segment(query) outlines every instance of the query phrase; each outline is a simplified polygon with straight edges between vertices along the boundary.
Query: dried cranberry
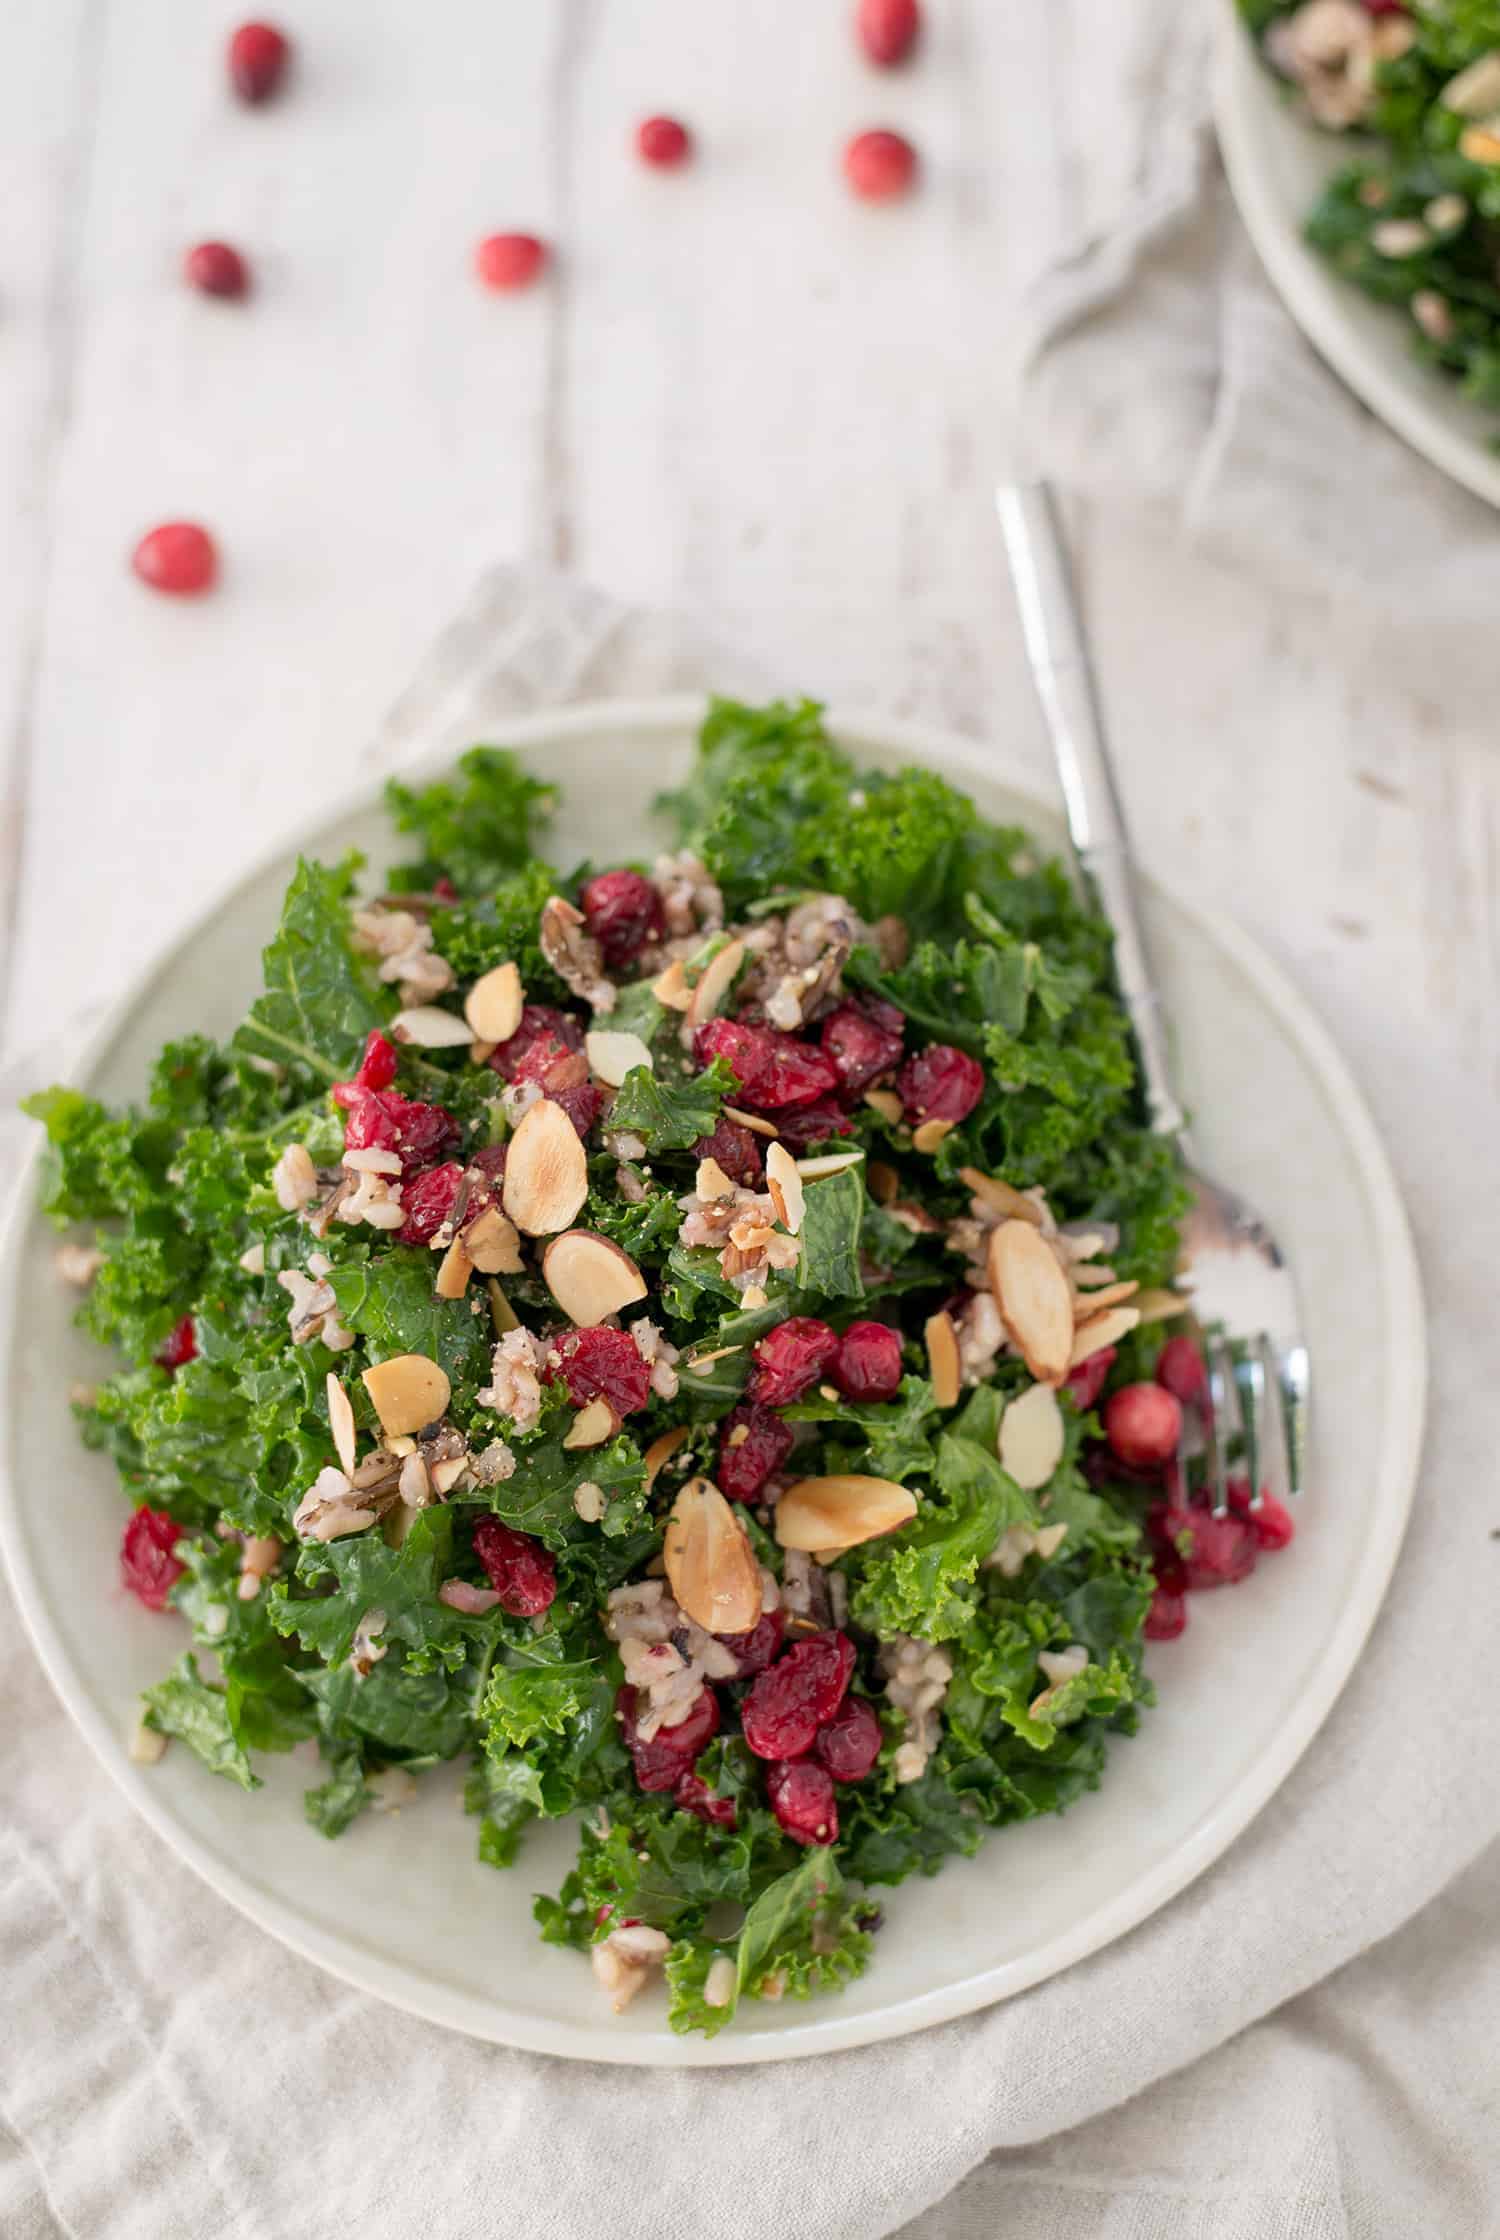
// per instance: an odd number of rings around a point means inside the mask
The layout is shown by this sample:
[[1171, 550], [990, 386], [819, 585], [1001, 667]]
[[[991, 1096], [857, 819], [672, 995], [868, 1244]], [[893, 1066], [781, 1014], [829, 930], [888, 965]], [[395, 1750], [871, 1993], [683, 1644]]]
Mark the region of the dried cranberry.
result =
[[819, 1380], [834, 1358], [840, 1344], [836, 1333], [820, 1318], [800, 1316], [790, 1318], [766, 1334], [755, 1346], [749, 1395], [752, 1401], [770, 1407], [790, 1405]]
[[187, 284], [199, 292], [224, 299], [240, 299], [248, 292], [250, 279], [248, 266], [240, 253], [229, 244], [209, 241], [197, 244], [186, 253], [182, 271]]
[[1113, 1454], [1129, 1468], [1146, 1471], [1160, 1469], [1176, 1455], [1182, 1431], [1182, 1410], [1176, 1398], [1158, 1384], [1141, 1382], [1122, 1387], [1110, 1397], [1103, 1414], [1104, 1431]]
[[460, 1123], [444, 1107], [404, 1098], [393, 1090], [369, 1090], [354, 1084], [334, 1084], [332, 1098], [346, 1112], [345, 1149], [380, 1148], [396, 1151], [405, 1169], [418, 1169], [443, 1159], [457, 1148], [461, 1135]]
[[621, 1417], [643, 1408], [649, 1400], [651, 1370], [628, 1331], [603, 1326], [569, 1331], [550, 1350], [559, 1357], [555, 1371], [549, 1367], [549, 1376], [561, 1376], [573, 1405], [581, 1407], [594, 1398], [603, 1396]]
[[822, 1024], [820, 1040], [846, 1095], [857, 1095], [879, 1077], [899, 1064], [903, 1055], [904, 1017], [897, 1007], [877, 998], [847, 998]]
[[1143, 1627], [1145, 1638], [1149, 1640], [1168, 1640], [1181, 1636], [1188, 1622], [1188, 1611], [1183, 1593], [1159, 1586], [1153, 1594]]
[[155, 1361], [170, 1373], [187, 1364], [197, 1357], [198, 1349], [193, 1318], [190, 1313], [180, 1318], [154, 1355]]
[[570, 1015], [550, 1005], [528, 1003], [523, 1008], [519, 1025], [514, 1035], [494, 1049], [489, 1061], [491, 1067], [506, 1080], [540, 1078], [540, 1073], [517, 1073], [534, 1046], [540, 1043], [547, 1045], [543, 1058], [537, 1061], [541, 1070], [563, 1050], [579, 1051], [583, 1050], [583, 1030]]
[[1156, 1369], [1156, 1381], [1184, 1405], [1195, 1405], [1204, 1395], [1207, 1388], [1207, 1371], [1202, 1354], [1196, 1342], [1185, 1334], [1170, 1338], [1161, 1350]]
[[1230, 1504], [1234, 1511], [1248, 1520], [1254, 1530], [1258, 1546], [1266, 1552], [1276, 1552], [1288, 1545], [1295, 1536], [1295, 1522], [1290, 1512], [1276, 1495], [1263, 1490], [1259, 1507], [1253, 1507], [1249, 1481], [1242, 1477], [1230, 1479], [1228, 1489]]
[[813, 1755], [838, 1782], [858, 1782], [867, 1776], [877, 1762], [882, 1744], [882, 1730], [875, 1710], [866, 1699], [849, 1695], [829, 1721], [820, 1729], [813, 1746]]
[[756, 1500], [771, 1475], [781, 1467], [792, 1450], [796, 1437], [790, 1425], [765, 1407], [740, 1402], [723, 1420], [720, 1427], [717, 1484], [727, 1498], [748, 1503]]
[[774, 1759], [799, 1758], [810, 1749], [819, 1729], [832, 1718], [846, 1694], [856, 1661], [853, 1643], [837, 1631], [815, 1634], [796, 1643], [753, 1682], [741, 1706], [742, 1727], [747, 1745], [759, 1757]]
[[643, 161], [655, 167], [670, 168], [682, 165], [692, 154], [692, 139], [687, 129], [676, 119], [664, 115], [645, 119], [637, 128], [636, 139], [637, 150]]
[[894, 1397], [900, 1386], [902, 1371], [901, 1341], [897, 1333], [886, 1325], [868, 1320], [852, 1323], [841, 1336], [830, 1369], [831, 1380], [845, 1397], [857, 1401], [883, 1401]]
[[885, 128], [861, 132], [847, 144], [843, 160], [845, 176], [853, 192], [862, 199], [882, 200], [898, 198], [909, 189], [915, 179], [917, 160], [914, 148], [902, 135]]
[[1254, 1570], [1258, 1551], [1257, 1537], [1249, 1520], [1231, 1511], [1219, 1516], [1205, 1508], [1169, 1505], [1160, 1519], [1160, 1531], [1182, 1564], [1187, 1587], [1197, 1592], [1239, 1582]]
[[721, 1115], [712, 1134], [699, 1138], [693, 1149], [693, 1156], [699, 1160], [713, 1158], [732, 1182], [748, 1187], [759, 1181], [763, 1173], [763, 1156], [760, 1139], [755, 1132]]
[[839, 1826], [832, 1779], [824, 1767], [805, 1760], [798, 1762], [776, 1762], [767, 1771], [767, 1791], [772, 1810], [783, 1831], [804, 1846], [828, 1846], [837, 1841]]
[[169, 1514], [143, 1506], [135, 1510], [125, 1525], [120, 1548], [120, 1572], [123, 1585], [137, 1596], [146, 1607], [158, 1611], [165, 1609], [169, 1591], [186, 1568], [173, 1552], [183, 1530]]
[[242, 102], [258, 104], [270, 98], [281, 84], [290, 56], [290, 43], [279, 29], [265, 22], [251, 21], [240, 26], [232, 35], [228, 49], [228, 68], [233, 89]]
[[776, 1112], [776, 1119], [779, 1137], [785, 1148], [800, 1157], [815, 1144], [852, 1133], [853, 1123], [848, 1113], [830, 1099], [820, 1099], [813, 1104]]
[[216, 579], [218, 564], [217, 550], [210, 534], [199, 525], [191, 522], [167, 522], [149, 531], [135, 546], [131, 563], [136, 575], [152, 588], [174, 596], [193, 596], [210, 589]]
[[857, 38], [868, 58], [880, 67], [891, 67], [901, 62], [911, 50], [919, 34], [920, 18], [917, 0], [860, 0], [855, 21]]
[[637, 1730], [638, 1690], [626, 1683], [616, 1693], [616, 1711], [621, 1724], [623, 1740], [631, 1756], [638, 1786], [647, 1793], [673, 1791], [684, 1772], [688, 1771], [720, 1727], [719, 1701], [711, 1688], [704, 1687], [681, 1722], [674, 1726], [660, 1728], [651, 1740], [641, 1740]]
[[360, 1064], [354, 1077], [353, 1085], [364, 1089], [377, 1090], [388, 1088], [395, 1080], [398, 1064], [398, 1054], [394, 1045], [378, 1030], [372, 1030], [367, 1036]]
[[475, 252], [475, 268], [484, 286], [499, 292], [517, 291], [529, 285], [542, 273], [548, 254], [545, 244], [535, 236], [523, 233], [498, 233], [480, 240]]
[[779, 1607], [763, 1614], [752, 1629], [740, 1634], [715, 1636], [717, 1640], [734, 1655], [737, 1661], [736, 1679], [754, 1678], [772, 1663], [780, 1650], [785, 1626], [785, 1612]]
[[603, 1108], [603, 1093], [591, 1080], [585, 1080], [558, 1087], [547, 1085], [544, 1090], [545, 1096], [564, 1110], [581, 1139], [586, 1139], [590, 1130], [596, 1123]]
[[673, 1801], [678, 1809], [692, 1813], [710, 1825], [733, 1830], [737, 1824], [736, 1806], [732, 1798], [717, 1796], [699, 1776], [689, 1770], [680, 1774], [673, 1788]]
[[629, 964], [648, 943], [660, 939], [666, 928], [662, 898], [651, 882], [640, 874], [625, 868], [598, 874], [583, 884], [579, 898], [589, 933], [601, 943], [607, 965], [615, 969]]
[[532, 1616], [545, 1612], [556, 1596], [556, 1565], [554, 1556], [539, 1541], [510, 1527], [497, 1518], [488, 1515], [475, 1524], [472, 1546], [500, 1599], [500, 1606], [512, 1616]]
[[504, 1142], [481, 1147], [470, 1155], [469, 1165], [471, 1172], [477, 1172], [491, 1188], [492, 1195], [498, 1195], [498, 1185], [503, 1181], [508, 1155], [508, 1145]]
[[959, 1123], [971, 1113], [983, 1095], [984, 1073], [977, 1061], [956, 1047], [932, 1043], [909, 1059], [902, 1069], [897, 1084], [907, 1118], [919, 1122], [933, 1117]]
[[405, 1219], [398, 1233], [398, 1242], [415, 1246], [426, 1245], [452, 1214], [463, 1178], [463, 1167], [451, 1161], [420, 1172], [402, 1187], [402, 1203]]
[[1064, 1387], [1079, 1411], [1083, 1413], [1093, 1410], [1117, 1357], [1117, 1347], [1105, 1347], [1088, 1357], [1067, 1379]]
[[811, 1104], [835, 1091], [838, 1081], [830, 1060], [819, 1050], [780, 1030], [720, 1017], [707, 1022], [695, 1031], [694, 1047], [699, 1066], [706, 1066], [716, 1057], [722, 1057], [737, 1075], [747, 1104], [777, 1113], [787, 1107]]
[[459, 891], [451, 878], [445, 874], [440, 874], [433, 881], [431, 890], [434, 896], [445, 904], [456, 904], [459, 899]]

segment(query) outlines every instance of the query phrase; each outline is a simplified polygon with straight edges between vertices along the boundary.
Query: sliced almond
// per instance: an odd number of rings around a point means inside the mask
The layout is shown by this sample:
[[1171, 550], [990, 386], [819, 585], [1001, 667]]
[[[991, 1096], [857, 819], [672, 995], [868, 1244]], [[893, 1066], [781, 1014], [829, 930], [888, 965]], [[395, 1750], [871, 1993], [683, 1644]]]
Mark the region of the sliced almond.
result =
[[489, 1296], [492, 1324], [497, 1336], [502, 1336], [519, 1326], [519, 1319], [497, 1279], [492, 1277], [487, 1280], [486, 1289]]
[[588, 1191], [587, 1161], [583, 1143], [564, 1109], [550, 1098], [542, 1098], [523, 1115], [510, 1144], [502, 1191], [503, 1210], [521, 1232], [531, 1235], [550, 1235], [566, 1229], [582, 1207]]
[[1020, 1219], [1040, 1229], [1043, 1217], [1035, 1200], [998, 1178], [988, 1176], [972, 1166], [959, 1169], [960, 1178], [973, 1195], [1002, 1217]]
[[891, 1204], [899, 1193], [900, 1179], [895, 1169], [881, 1161], [870, 1161], [866, 1171], [866, 1183], [871, 1196], [882, 1207]]
[[572, 1229], [551, 1241], [542, 1257], [542, 1274], [549, 1290], [568, 1318], [578, 1327], [593, 1327], [647, 1296], [648, 1287], [633, 1259], [611, 1240], [587, 1229]]
[[845, 1152], [824, 1154], [811, 1158], [798, 1159], [796, 1163], [797, 1172], [805, 1180], [821, 1179], [846, 1170], [862, 1162], [864, 1155], [862, 1151], [853, 1150]]
[[440, 1264], [434, 1286], [436, 1296], [445, 1300], [457, 1300], [464, 1296], [475, 1266], [462, 1238], [456, 1238], [448, 1247]]
[[438, 1419], [447, 1408], [451, 1393], [450, 1380], [439, 1364], [423, 1354], [401, 1354], [364, 1370], [361, 1377], [384, 1431], [393, 1437], [416, 1433]]
[[1064, 1521], [1037, 1530], [1034, 1535], [1034, 1552], [1048, 1561], [1055, 1554], [1068, 1534], [1069, 1526]]
[[746, 954], [744, 940], [734, 938], [715, 954], [704, 968], [693, 988], [687, 1010], [687, 1025], [695, 1028], [718, 1014], [723, 1008]]
[[1174, 1318], [1189, 1311], [1191, 1302], [1180, 1294], [1166, 1288], [1148, 1288], [1138, 1292], [1134, 1301], [1142, 1324]]
[[660, 1434], [646, 1449], [643, 1457], [646, 1491], [651, 1491], [657, 1475], [664, 1464], [691, 1436], [691, 1426], [682, 1425]]
[[754, 1132], [770, 1138], [778, 1137], [779, 1131], [777, 1124], [764, 1116], [750, 1113], [726, 1104], [723, 1108], [723, 1116]]
[[917, 1500], [907, 1489], [888, 1479], [855, 1474], [809, 1478], [798, 1481], [781, 1493], [774, 1511], [774, 1535], [780, 1547], [818, 1554], [848, 1548], [902, 1527], [917, 1514]]
[[682, 1365], [686, 1371], [695, 1375], [704, 1375], [717, 1362], [742, 1350], [739, 1345], [730, 1345], [687, 1359]]
[[496, 1045], [507, 1041], [518, 1031], [524, 1005], [524, 991], [518, 967], [513, 961], [507, 961], [482, 975], [472, 986], [464, 1003], [464, 1014], [475, 1038]]
[[903, 1117], [904, 1109], [901, 1098], [894, 1091], [873, 1089], [865, 1092], [864, 1101], [867, 1106], [874, 1110], [891, 1125], [899, 1125]]
[[1055, 1252], [1032, 1225], [1018, 1218], [1003, 1220], [990, 1234], [988, 1250], [988, 1280], [1004, 1327], [1035, 1378], [1045, 1383], [1060, 1383], [1069, 1371], [1074, 1325], [1072, 1292]]
[[445, 1496], [452, 1490], [469, 1466], [468, 1454], [460, 1454], [431, 1465], [429, 1473], [433, 1487], [441, 1495]]
[[761, 1286], [755, 1285], [746, 1289], [741, 1296], [741, 1307], [746, 1311], [757, 1311], [768, 1304], [768, 1294]]
[[1500, 165], [1500, 135], [1485, 125], [1468, 125], [1461, 134], [1458, 143], [1459, 152], [1468, 162], [1484, 166]]
[[707, 1157], [698, 1162], [694, 1186], [695, 1195], [701, 1200], [708, 1202], [733, 1199], [737, 1187], [715, 1158]]
[[616, 1435], [620, 1428], [620, 1419], [608, 1401], [601, 1396], [597, 1396], [580, 1409], [562, 1442], [565, 1449], [576, 1450], [597, 1447]]
[[747, 1632], [758, 1623], [763, 1605], [760, 1567], [743, 1526], [724, 1496], [706, 1477], [690, 1479], [679, 1492], [664, 1534], [663, 1549], [667, 1578], [679, 1607], [704, 1630], [718, 1634]]
[[469, 1052], [470, 1063], [477, 1068], [486, 1064], [498, 1045], [482, 1039], [476, 1039], [470, 1043]]
[[343, 1386], [334, 1372], [329, 1371], [326, 1381], [327, 1404], [333, 1441], [339, 1462], [346, 1475], [352, 1476], [357, 1459], [357, 1430], [352, 1405]]
[[1078, 1330], [1071, 1349], [1069, 1368], [1076, 1368], [1096, 1353], [1114, 1344], [1141, 1320], [1137, 1306], [1131, 1305], [1114, 1308], [1085, 1322]]
[[435, 1005], [418, 1005], [399, 1011], [386, 1031], [392, 1042], [426, 1048], [441, 1048], [467, 1045], [472, 1039], [471, 1028], [464, 1019]]
[[1134, 1280], [1113, 1282], [1107, 1286], [1087, 1289], [1075, 1302], [1075, 1315], [1080, 1319], [1091, 1318], [1097, 1314], [1124, 1303], [1139, 1291], [1139, 1283]]
[[934, 1154], [957, 1123], [949, 1119], [934, 1117], [921, 1123], [914, 1131], [912, 1140], [914, 1149], [923, 1154]]
[[692, 991], [687, 983], [683, 962], [675, 958], [651, 984], [651, 993], [663, 1007], [686, 1012], [692, 999]]
[[1052, 1386], [1038, 1382], [1008, 1404], [1002, 1417], [998, 1438], [998, 1454], [1001, 1465], [1023, 1491], [1037, 1491], [1050, 1480], [1062, 1460], [1065, 1444], [1064, 1420]]
[[803, 1179], [796, 1162], [782, 1143], [776, 1142], [769, 1146], [765, 1158], [767, 1188], [778, 1219], [790, 1235], [795, 1236], [799, 1233], [805, 1210]]
[[638, 1034], [626, 1031], [599, 1029], [585, 1034], [585, 1049], [589, 1067], [596, 1079], [607, 1086], [620, 1087], [631, 1071], [642, 1067], [653, 1071], [652, 1053]]
[[514, 1223], [492, 1205], [484, 1209], [463, 1230], [462, 1243], [475, 1268], [484, 1274], [519, 1273], [523, 1267], [518, 1233]]
[[939, 1407], [950, 1408], [957, 1404], [961, 1388], [961, 1363], [956, 1328], [950, 1315], [944, 1310], [940, 1310], [926, 1321], [924, 1332], [935, 1402]]

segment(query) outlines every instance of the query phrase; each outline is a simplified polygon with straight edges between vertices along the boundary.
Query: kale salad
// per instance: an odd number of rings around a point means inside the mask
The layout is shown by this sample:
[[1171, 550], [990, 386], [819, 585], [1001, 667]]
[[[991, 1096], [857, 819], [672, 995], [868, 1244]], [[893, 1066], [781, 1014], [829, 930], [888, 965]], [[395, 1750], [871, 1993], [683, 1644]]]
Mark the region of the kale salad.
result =
[[1465, 394], [1483, 406], [1500, 409], [1500, 0], [1237, 0], [1264, 57], [1310, 117], [1325, 129], [1360, 135], [1360, 153], [1334, 172], [1306, 223], [1306, 237], [1345, 279], [1410, 320], [1415, 353], [1460, 383]]
[[1212, 1514], [1180, 1458], [1205, 1393], [1202, 1356], [1173, 1285], [1183, 1193], [1173, 1147], [1147, 1127], [1105, 926], [1022, 831], [997, 828], [932, 771], [861, 772], [828, 736], [816, 705], [710, 703], [689, 781], [657, 803], [666, 850], [649, 865], [559, 867], [544, 854], [558, 790], [501, 749], [474, 747], [446, 782], [387, 790], [405, 858], [374, 876], [359, 859], [298, 865], [246, 1020], [222, 1047], [191, 1033], [163, 1049], [140, 1107], [114, 1111], [66, 1086], [28, 1100], [49, 1135], [46, 1196], [84, 1328], [126, 1362], [74, 1400], [84, 1441], [114, 1458], [127, 1501], [119, 1573], [164, 1632], [164, 1667], [130, 1747], [148, 1764], [172, 1744], [249, 1790], [262, 1752], [310, 1759], [310, 1829], [357, 1844], [360, 1815], [410, 1799], [425, 1770], [460, 1760], [482, 1859], [524, 1875], [527, 1829], [542, 1816], [577, 1815], [577, 1869], [534, 1906], [542, 1937], [585, 1954], [616, 2008], [653, 1982], [675, 2029], [718, 2031], [743, 1999], [801, 1998], [862, 1973], [876, 1949], [882, 1888], [976, 1851], [988, 1832], [1079, 1799], [1151, 1699], [1142, 1644], [1183, 1630], [1188, 1590], [1235, 1582], [1291, 1531], [1275, 1500]]

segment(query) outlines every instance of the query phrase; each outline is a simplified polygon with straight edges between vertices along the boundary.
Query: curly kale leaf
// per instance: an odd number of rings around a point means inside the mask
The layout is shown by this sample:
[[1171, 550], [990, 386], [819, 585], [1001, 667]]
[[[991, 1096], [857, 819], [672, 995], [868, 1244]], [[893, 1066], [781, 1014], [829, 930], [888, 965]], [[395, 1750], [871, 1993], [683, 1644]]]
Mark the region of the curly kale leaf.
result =
[[805, 1183], [804, 1210], [799, 1234], [800, 1254], [795, 1280], [804, 1291], [820, 1294], [826, 1299], [861, 1299], [865, 1294], [860, 1265], [861, 1230], [866, 1201], [862, 1164], [857, 1164], [831, 1175]]
[[144, 1692], [145, 1723], [157, 1732], [182, 1741], [213, 1772], [248, 1790], [261, 1786], [260, 1779], [252, 1772], [246, 1750], [234, 1733], [225, 1692], [200, 1678], [195, 1657], [186, 1652], [166, 1679]]
[[549, 819], [559, 798], [556, 785], [533, 778], [510, 751], [479, 744], [460, 757], [455, 776], [415, 789], [394, 778], [386, 784], [386, 805], [398, 830], [417, 836], [422, 855], [405, 873], [424, 887], [444, 875], [466, 895], [482, 895], [499, 887], [509, 874], [524, 869], [532, 853], [535, 830]]
[[236, 1052], [272, 1059], [315, 1086], [353, 1075], [368, 1032], [385, 1024], [396, 1006], [393, 993], [380, 989], [372, 974], [356, 959], [350, 939], [349, 904], [358, 858], [351, 858], [334, 868], [301, 859], [286, 894], [278, 931], [262, 954], [265, 988], [233, 1039]]
[[702, 1072], [673, 1078], [641, 1065], [631, 1070], [618, 1091], [609, 1116], [609, 1129], [633, 1133], [642, 1139], [648, 1152], [687, 1151], [703, 1136], [713, 1133], [724, 1098], [733, 1092], [737, 1078], [724, 1060], [716, 1059]]
[[456, 1613], [437, 1600], [437, 1588], [449, 1571], [454, 1521], [447, 1506], [434, 1506], [417, 1514], [400, 1548], [391, 1548], [373, 1531], [302, 1548], [297, 1561], [297, 1580], [311, 1593], [294, 1597], [285, 1581], [271, 1586], [271, 1622], [282, 1635], [296, 1634], [304, 1647], [335, 1667], [348, 1657], [361, 1620], [375, 1609], [386, 1613], [381, 1642], [404, 1642], [416, 1653], [419, 1669], [439, 1664], [456, 1670], [467, 1657], [466, 1629]]
[[832, 1401], [812, 1396], [781, 1411], [788, 1421], [833, 1425], [835, 1442], [841, 1429], [853, 1435], [846, 1448], [841, 1440], [836, 1450], [825, 1450], [824, 1468], [833, 1472], [856, 1470], [905, 1484], [914, 1477], [930, 1475], [935, 1463], [934, 1447], [926, 1426], [934, 1411], [933, 1388], [928, 1380], [907, 1374], [893, 1400], [882, 1402], [853, 1402], [840, 1397]]
[[461, 980], [472, 980], [508, 960], [516, 963], [529, 1001], [566, 1002], [572, 998], [543, 955], [538, 937], [542, 908], [558, 886], [556, 875], [544, 861], [531, 861], [509, 875], [477, 900], [435, 910], [431, 917], [435, 950], [451, 964]]

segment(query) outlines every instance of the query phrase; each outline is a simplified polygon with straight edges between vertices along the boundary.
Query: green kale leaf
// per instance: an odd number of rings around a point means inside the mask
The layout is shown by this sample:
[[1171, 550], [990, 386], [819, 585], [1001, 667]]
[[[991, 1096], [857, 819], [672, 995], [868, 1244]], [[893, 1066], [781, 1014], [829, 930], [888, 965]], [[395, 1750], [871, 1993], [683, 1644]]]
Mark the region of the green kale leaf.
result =
[[353, 1076], [368, 1032], [385, 1024], [395, 1008], [395, 999], [355, 957], [350, 938], [349, 905], [357, 858], [332, 868], [302, 859], [288, 889], [277, 934], [263, 952], [264, 990], [233, 1040], [236, 1052], [272, 1059], [314, 1086]]

